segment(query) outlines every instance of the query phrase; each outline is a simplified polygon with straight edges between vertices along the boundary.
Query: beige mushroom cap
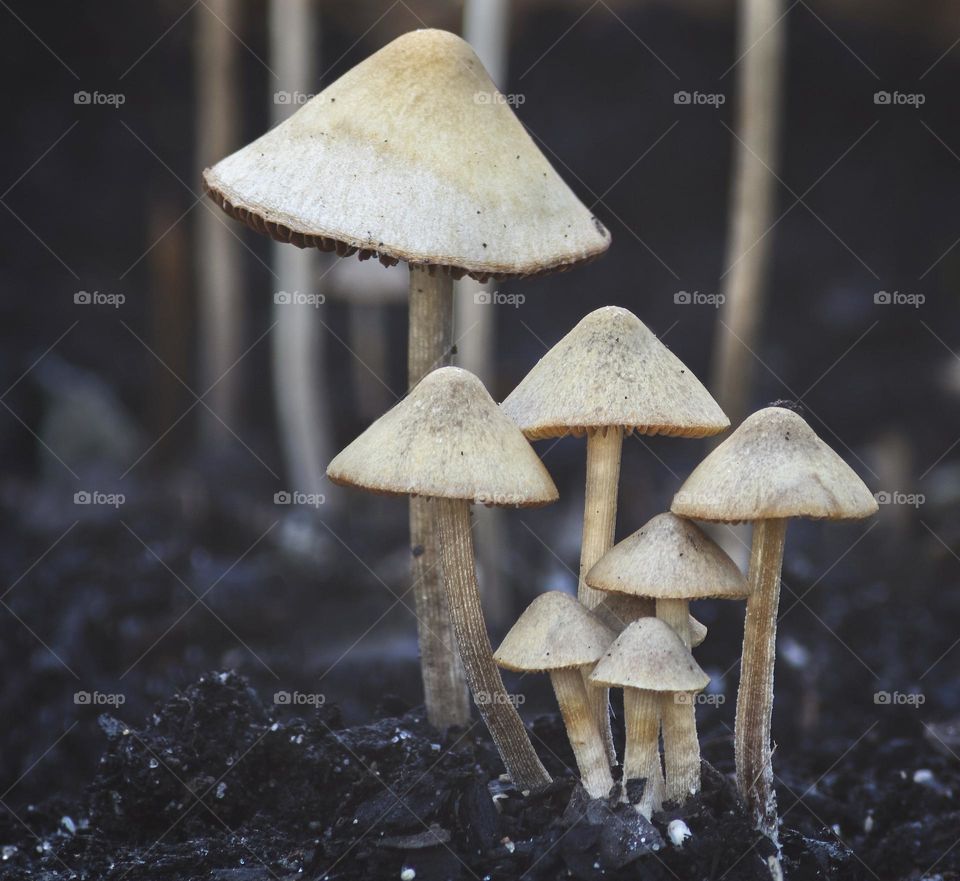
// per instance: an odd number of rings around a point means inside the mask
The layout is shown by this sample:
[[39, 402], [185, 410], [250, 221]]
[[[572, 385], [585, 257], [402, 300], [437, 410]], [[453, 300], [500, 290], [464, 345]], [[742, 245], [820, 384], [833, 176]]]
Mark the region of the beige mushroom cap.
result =
[[602, 623], [573, 596], [559, 591], [551, 591], [540, 595], [530, 604], [508, 633], [493, 656], [497, 664], [506, 669], [522, 672], [541, 672], [594, 665], [616, 638], [616, 633]]
[[579, 433], [617, 425], [628, 431], [684, 437], [700, 437], [715, 434], [729, 428], [729, 420], [694, 374], [629, 310], [609, 305], [588, 314], [562, 339], [546, 353], [501, 405], [531, 440]]
[[586, 574], [586, 584], [597, 590], [630, 594], [640, 597], [693, 600], [707, 598], [745, 599], [749, 594], [749, 587], [746, 579], [732, 559], [694, 523], [668, 512], [657, 515], [634, 533], [613, 547]]
[[384, 493], [463, 499], [477, 503], [507, 507], [529, 507], [555, 502], [559, 494], [545, 467], [517, 427], [499, 409], [477, 377], [457, 367], [443, 367], [427, 375], [404, 399], [387, 412], [334, 458], [326, 472], [335, 484], [354, 486]]
[[627, 627], [607, 650], [591, 674], [590, 681], [600, 686], [631, 688], [663, 692], [696, 692], [706, 688], [710, 678], [699, 666], [680, 638], [671, 627], [660, 619], [649, 617], [634, 622]]
[[610, 235], [557, 174], [521, 124], [469, 45], [458, 37], [442, 30], [419, 30], [401, 36], [347, 72], [281, 124], [203, 173], [210, 196], [229, 214], [277, 240], [349, 254], [359, 250], [361, 259], [375, 255], [385, 261], [447, 267], [457, 278], [466, 273], [478, 279], [516, 277], [559, 271], [602, 254], [610, 245]]
[[721, 444], [697, 466], [674, 497], [671, 507], [672, 513], [703, 520], [729, 522], [798, 517], [835, 520], [864, 518], [878, 512], [877, 502], [861, 479], [830, 447], [821, 440], [803, 418], [793, 411], [779, 407], [768, 407], [751, 415]]
[[[597, 606], [591, 610], [596, 617], [616, 633], [622, 632], [628, 625], [639, 618], [653, 616], [652, 601], [647, 599], [622, 593], [609, 592], [605, 594]], [[690, 614], [689, 623], [692, 647], [697, 647], [704, 642], [708, 633], [708, 628]]]

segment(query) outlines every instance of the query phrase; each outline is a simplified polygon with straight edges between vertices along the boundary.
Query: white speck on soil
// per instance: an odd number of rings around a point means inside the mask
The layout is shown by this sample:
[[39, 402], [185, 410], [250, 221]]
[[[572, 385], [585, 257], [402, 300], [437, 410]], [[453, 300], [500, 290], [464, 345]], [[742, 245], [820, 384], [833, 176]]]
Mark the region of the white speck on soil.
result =
[[692, 837], [692, 832], [684, 821], [680, 819], [674, 819], [669, 824], [667, 830], [668, 836], [673, 845], [678, 848], [682, 848], [683, 844], [687, 838]]

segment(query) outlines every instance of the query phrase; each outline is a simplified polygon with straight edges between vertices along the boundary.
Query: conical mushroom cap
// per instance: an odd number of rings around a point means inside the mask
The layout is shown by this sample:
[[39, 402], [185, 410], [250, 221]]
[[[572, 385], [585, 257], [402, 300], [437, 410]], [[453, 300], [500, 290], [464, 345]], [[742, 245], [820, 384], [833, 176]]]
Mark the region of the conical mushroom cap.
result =
[[587, 572], [586, 583], [596, 590], [621, 593], [650, 598], [691, 600], [709, 598], [743, 599], [749, 595], [749, 587], [746, 579], [732, 559], [694, 523], [668, 512], [657, 515], [637, 531], [613, 547]]
[[552, 591], [540, 595], [530, 604], [508, 633], [493, 656], [499, 666], [510, 670], [526, 672], [541, 672], [594, 665], [616, 637], [616, 633], [607, 627], [573, 597], [558, 591]]
[[562, 339], [546, 353], [501, 405], [529, 438], [535, 439], [581, 433], [614, 425], [644, 434], [699, 437], [715, 434], [729, 427], [729, 420], [698, 379], [632, 312], [609, 305], [587, 315]]
[[[630, 623], [641, 618], [655, 615], [655, 608], [653, 600], [621, 593], [610, 592], [605, 594], [600, 602], [590, 611], [604, 624], [618, 634], [624, 630]], [[708, 633], [708, 628], [690, 614], [689, 623], [692, 647], [697, 647], [704, 642]]]
[[664, 692], [697, 692], [706, 687], [710, 678], [699, 666], [680, 638], [668, 624], [657, 618], [644, 618], [630, 624], [607, 650], [590, 675], [590, 681], [601, 686], [631, 688]]
[[281, 241], [368, 257], [377, 254], [383, 261], [449, 267], [457, 278], [466, 272], [479, 279], [532, 275], [561, 270], [599, 255], [610, 246], [610, 234], [564, 183], [522, 126], [466, 41], [442, 30], [420, 30], [403, 35], [346, 73], [278, 126], [203, 173], [211, 197], [232, 216]]
[[836, 453], [819, 438], [803, 418], [793, 411], [779, 407], [768, 407], [751, 415], [721, 444], [697, 466], [674, 497], [671, 507], [673, 513], [702, 520], [728, 522], [752, 521], [764, 519], [800, 517], [835, 520], [864, 518], [878, 512], [877, 502], [861, 479]]
[[355, 486], [383, 493], [462, 499], [482, 504], [509, 507], [526, 507], [546, 504], [558, 498], [557, 489], [541, 461], [517, 427], [499, 409], [477, 377], [457, 367], [443, 367], [427, 375], [409, 394], [336, 456], [326, 471], [333, 483]]

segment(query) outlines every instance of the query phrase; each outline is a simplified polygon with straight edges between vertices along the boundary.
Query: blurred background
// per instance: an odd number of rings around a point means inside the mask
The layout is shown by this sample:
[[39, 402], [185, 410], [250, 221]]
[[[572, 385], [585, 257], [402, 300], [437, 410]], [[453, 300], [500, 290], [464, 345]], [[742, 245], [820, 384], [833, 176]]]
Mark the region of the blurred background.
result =
[[[0, 661], [0, 790], [11, 805], [83, 789], [102, 749], [99, 712], [139, 722], [161, 698], [210, 669], [237, 668], [265, 695], [278, 691], [322, 693], [352, 721], [370, 718], [386, 694], [416, 704], [419, 686], [404, 502], [332, 487], [321, 475], [327, 460], [405, 392], [406, 272], [278, 246], [227, 218], [202, 194], [201, 170], [254, 138], [392, 38], [417, 27], [466, 28], [525, 127], [567, 182], [612, 232], [613, 246], [602, 259], [564, 275], [500, 284], [486, 299], [475, 282], [459, 286], [458, 352], [501, 401], [543, 353], [590, 310], [610, 303], [630, 308], [709, 386], [734, 418], [777, 399], [799, 400], [812, 427], [852, 465], [885, 504], [871, 523], [791, 525], [784, 579], [774, 735], [795, 750], [833, 736], [854, 740], [878, 717], [890, 732], [960, 713], [957, 679], [960, 459], [960, 217], [960, 120], [956, 113], [960, 33], [953, 4], [806, 0], [779, 3], [612, 0], [486, 0], [465, 11], [463, 2], [432, 0], [169, 0], [87, 3], [2, 1], [4, 33], [3, 241], [0, 367]], [[574, 438], [536, 445], [561, 490], [560, 503], [538, 511], [506, 511], [483, 526], [480, 572], [494, 641], [538, 591], [575, 590], [583, 496], [584, 442]], [[661, 511], [709, 445], [700, 441], [631, 437], [624, 446], [618, 539]], [[726, 701], [698, 711], [708, 741], [730, 740], [743, 611], [729, 602], [693, 609], [712, 632], [697, 655]], [[552, 708], [544, 683], [524, 681], [528, 714]], [[879, 692], [923, 695], [922, 707], [877, 704]], [[744, 325], [730, 301], [745, 291], [759, 297]], [[733, 362], [736, 380], [724, 390], [721, 364]], [[283, 300], [293, 290], [312, 295], [300, 308]], [[737, 35], [747, 8], [761, 23]], [[742, 70], [752, 70], [753, 91], [739, 92]], [[723, 538], [741, 556], [743, 531]]]

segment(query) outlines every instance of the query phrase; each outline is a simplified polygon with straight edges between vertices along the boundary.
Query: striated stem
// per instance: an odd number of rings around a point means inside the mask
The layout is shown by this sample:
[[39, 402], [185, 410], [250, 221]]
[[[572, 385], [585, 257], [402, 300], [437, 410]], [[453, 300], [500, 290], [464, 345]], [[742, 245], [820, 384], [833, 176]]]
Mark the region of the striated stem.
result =
[[738, 789], [759, 830], [776, 840], [777, 812], [773, 782], [771, 736], [776, 633], [781, 571], [787, 523], [786, 519], [759, 520], [754, 524], [749, 573], [750, 595], [747, 602], [739, 688], [737, 700], [735, 734], [735, 752]]
[[[664, 693], [661, 698], [662, 731], [666, 788], [666, 800], [681, 805], [691, 795], [699, 792], [701, 783], [700, 764], [700, 751], [695, 719], [695, 695], [681, 693]], [[656, 616], [673, 628], [689, 650], [691, 644], [688, 601], [680, 599], [656, 599]]]
[[[467, 726], [470, 720], [469, 696], [462, 664], [458, 653], [443, 585], [443, 578], [433, 506], [428, 499], [413, 497], [409, 503], [412, 574], [425, 704], [429, 723], [442, 730], [451, 725]], [[452, 335], [452, 277], [438, 271], [432, 277], [425, 268], [410, 265], [408, 385], [411, 390], [428, 372], [451, 363]]]
[[[589, 432], [587, 439], [586, 488], [578, 592], [580, 603], [592, 610], [603, 598], [603, 593], [589, 588], [585, 580], [588, 571], [613, 546], [614, 540], [623, 431], [616, 426]], [[610, 722], [609, 690], [590, 684], [585, 676], [585, 684], [596, 724], [607, 749], [610, 764], [616, 766], [617, 758]]]
[[463, 500], [438, 498], [434, 500], [436, 521], [439, 531], [443, 570], [451, 618], [454, 626], [466, 676], [476, 703], [507, 770], [519, 790], [537, 790], [549, 785], [551, 779], [534, 750], [522, 721], [504, 687], [499, 670], [495, 663], [481, 608], [470, 525], [469, 503]]
[[655, 692], [626, 688], [624, 694], [626, 741], [623, 772], [624, 796], [626, 801], [627, 781], [641, 778], [646, 781], [642, 798], [634, 807], [648, 819], [661, 807], [664, 793], [664, 783], [658, 746], [659, 724], [659, 697]]
[[587, 693], [580, 668], [550, 671], [551, 680], [570, 743], [575, 756], [584, 788], [592, 798], [606, 798], [610, 793], [613, 783], [605, 745], [595, 724], [587, 698]]

